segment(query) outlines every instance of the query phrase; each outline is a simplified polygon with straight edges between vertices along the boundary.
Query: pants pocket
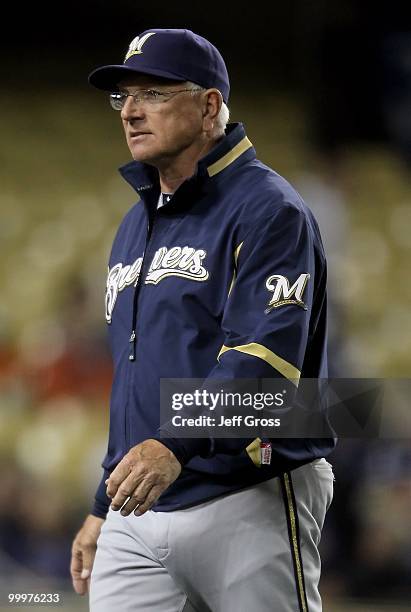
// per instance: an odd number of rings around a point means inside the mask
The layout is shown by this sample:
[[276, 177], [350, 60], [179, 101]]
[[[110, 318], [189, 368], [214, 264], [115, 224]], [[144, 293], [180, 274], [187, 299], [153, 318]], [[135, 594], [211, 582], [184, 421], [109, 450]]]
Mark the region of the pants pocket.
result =
[[325, 511], [328, 511], [333, 499], [335, 477], [333, 471], [332, 466], [325, 458], [321, 458], [310, 463], [315, 482], [320, 498], [324, 497]]

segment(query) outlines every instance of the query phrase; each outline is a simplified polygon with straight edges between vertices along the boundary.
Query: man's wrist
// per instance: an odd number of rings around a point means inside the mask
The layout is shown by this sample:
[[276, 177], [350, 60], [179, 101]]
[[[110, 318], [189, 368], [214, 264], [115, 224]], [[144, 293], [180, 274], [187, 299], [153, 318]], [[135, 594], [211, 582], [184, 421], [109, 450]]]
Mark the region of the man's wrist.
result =
[[104, 483], [110, 474], [105, 468], [103, 475], [96, 492], [94, 502], [90, 512], [93, 515], [105, 519], [111, 502], [110, 498], [107, 496], [106, 491], [107, 485]]
[[209, 438], [187, 438], [183, 439], [154, 436], [153, 439], [161, 443], [165, 446], [172, 452], [183, 467], [193, 458], [196, 456], [207, 456], [210, 450], [211, 442]]

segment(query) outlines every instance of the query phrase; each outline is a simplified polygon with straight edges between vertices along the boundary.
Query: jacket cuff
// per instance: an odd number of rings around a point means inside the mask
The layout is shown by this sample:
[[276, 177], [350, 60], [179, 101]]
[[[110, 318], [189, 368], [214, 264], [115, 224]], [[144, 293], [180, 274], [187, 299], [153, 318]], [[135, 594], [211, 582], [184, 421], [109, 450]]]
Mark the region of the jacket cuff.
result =
[[91, 514], [100, 518], [104, 518], [105, 520], [110, 505], [112, 500], [106, 495], [106, 490], [107, 486], [105, 483], [105, 481], [110, 475], [108, 471], [104, 469], [104, 474], [96, 492], [94, 503], [91, 510]]
[[187, 438], [183, 439], [171, 438], [166, 438], [158, 436], [151, 437], [161, 443], [173, 452], [173, 453], [182, 466], [186, 465], [190, 460], [196, 456], [208, 457], [212, 456], [212, 440], [208, 438]]

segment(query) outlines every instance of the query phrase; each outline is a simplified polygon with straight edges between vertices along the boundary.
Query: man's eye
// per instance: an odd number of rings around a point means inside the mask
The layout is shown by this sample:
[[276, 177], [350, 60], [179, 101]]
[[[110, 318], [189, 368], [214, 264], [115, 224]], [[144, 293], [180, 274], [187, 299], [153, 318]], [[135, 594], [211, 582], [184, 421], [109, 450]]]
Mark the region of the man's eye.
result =
[[148, 100], [156, 100], [160, 99], [161, 95], [161, 93], [155, 90], [147, 90], [145, 93], [145, 98]]

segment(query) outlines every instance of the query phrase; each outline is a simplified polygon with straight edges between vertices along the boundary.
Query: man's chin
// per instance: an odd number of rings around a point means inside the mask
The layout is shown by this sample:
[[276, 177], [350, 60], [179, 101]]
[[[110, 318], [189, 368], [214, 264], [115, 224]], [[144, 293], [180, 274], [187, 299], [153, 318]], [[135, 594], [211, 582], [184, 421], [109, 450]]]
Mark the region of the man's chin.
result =
[[149, 163], [155, 159], [155, 156], [154, 156], [147, 151], [142, 150], [137, 148], [133, 148], [133, 150], [131, 151], [133, 159], [138, 162], [147, 163]]
[[132, 156], [134, 161], [145, 163], [149, 165], [157, 166], [159, 164], [161, 165], [162, 160], [164, 159], [164, 155], [159, 152], [151, 151], [138, 147], [134, 147], [131, 151]]

